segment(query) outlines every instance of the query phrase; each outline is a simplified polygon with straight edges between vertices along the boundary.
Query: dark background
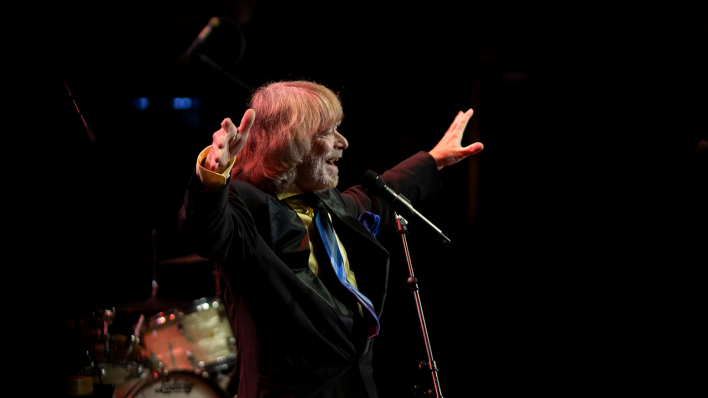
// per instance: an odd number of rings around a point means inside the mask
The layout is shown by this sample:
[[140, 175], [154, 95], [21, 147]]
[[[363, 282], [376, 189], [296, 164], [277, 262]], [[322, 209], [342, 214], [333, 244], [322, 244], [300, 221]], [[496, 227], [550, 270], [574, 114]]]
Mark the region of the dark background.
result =
[[[693, 150], [705, 131], [705, 23], [690, 24], [666, 37], [661, 27], [641, 25], [623, 15], [578, 6], [564, 9], [517, 5], [414, 1], [367, 4], [358, 2], [318, 3], [253, 0], [124, 2], [108, 12], [91, 3], [57, 4], [44, 38], [51, 67], [45, 71], [36, 104], [42, 119], [52, 121], [41, 211], [43, 245], [36, 255], [45, 301], [52, 302], [60, 319], [90, 307], [108, 308], [149, 298], [152, 275], [152, 229], [156, 230], [156, 257], [160, 262], [194, 253], [177, 231], [177, 214], [199, 150], [207, 146], [224, 116], [240, 120], [250, 93], [195, 59], [178, 61], [212, 16], [227, 17], [239, 23], [246, 45], [239, 63], [240, 37], [232, 24], [224, 24], [200, 50], [251, 87], [289, 78], [318, 81], [340, 94], [346, 117], [340, 130], [351, 144], [340, 163], [340, 189], [354, 184], [367, 168], [379, 173], [420, 150], [431, 150], [460, 110], [475, 109], [463, 143], [484, 142], [485, 151], [441, 172], [445, 188], [417, 208], [453, 240], [445, 251], [413, 232], [409, 239], [444, 394], [457, 397], [491, 388], [522, 388], [529, 380], [550, 387], [569, 375], [580, 391], [602, 374], [635, 368], [671, 350], [645, 345], [667, 328], [688, 337], [696, 330], [691, 315], [698, 299], [697, 274], [706, 263], [705, 159]], [[382, 396], [410, 396], [418, 362], [425, 357], [398, 238], [382, 237], [392, 255], [389, 292], [376, 347], [375, 374]], [[211, 263], [161, 266], [156, 270], [160, 297], [176, 301], [215, 295]], [[189, 111], [171, 109], [171, 97], [201, 98], [201, 108]], [[63, 76], [96, 139], [91, 142], [62, 81]], [[151, 104], [143, 111], [133, 108], [133, 98], [147, 97]]]

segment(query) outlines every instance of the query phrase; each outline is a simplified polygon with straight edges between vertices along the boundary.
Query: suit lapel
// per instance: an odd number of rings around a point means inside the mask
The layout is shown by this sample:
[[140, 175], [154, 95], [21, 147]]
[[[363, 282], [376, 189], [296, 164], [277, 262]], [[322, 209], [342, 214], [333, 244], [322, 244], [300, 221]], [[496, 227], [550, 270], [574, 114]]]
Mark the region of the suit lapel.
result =
[[[325, 191], [317, 194], [322, 200], [329, 212], [348, 228], [353, 232], [357, 233], [364, 239], [385, 252], [385, 249], [364, 225], [355, 218], [349, 214], [336, 198], [334, 198], [330, 191]], [[339, 228], [335, 231], [339, 235], [340, 233]]]
[[268, 196], [269, 224], [269, 233], [271, 246], [276, 254], [293, 272], [297, 273], [309, 268], [308, 263], [310, 251], [307, 231], [296, 212], [286, 204], [272, 196]]

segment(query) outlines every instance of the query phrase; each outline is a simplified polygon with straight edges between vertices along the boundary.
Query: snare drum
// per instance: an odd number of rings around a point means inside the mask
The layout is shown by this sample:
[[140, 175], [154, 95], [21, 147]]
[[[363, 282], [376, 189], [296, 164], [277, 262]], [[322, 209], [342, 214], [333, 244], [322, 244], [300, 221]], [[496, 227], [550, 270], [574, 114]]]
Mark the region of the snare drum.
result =
[[171, 397], [208, 398], [229, 398], [227, 394], [216, 383], [209, 379], [191, 372], [183, 371], [169, 371], [162, 375], [155, 373], [135, 384], [131, 390], [126, 393], [125, 398], [164, 398], [166, 393]]
[[147, 327], [144, 331], [142, 340], [155, 369], [190, 369], [216, 367], [224, 370], [234, 363], [236, 352], [234, 335], [231, 326], [225, 307], [218, 298], [195, 300], [191, 307], [183, 309], [175, 309], [159, 313], [150, 317]]

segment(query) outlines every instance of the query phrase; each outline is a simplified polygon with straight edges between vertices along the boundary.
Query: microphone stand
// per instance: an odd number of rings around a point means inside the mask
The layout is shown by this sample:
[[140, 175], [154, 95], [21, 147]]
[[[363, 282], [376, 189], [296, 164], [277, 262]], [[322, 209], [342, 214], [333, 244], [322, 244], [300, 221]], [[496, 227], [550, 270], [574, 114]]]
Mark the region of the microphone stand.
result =
[[247, 91], [252, 91], [252, 87], [236, 77], [225, 69], [223, 68], [210, 58], [203, 54], [198, 52], [194, 52], [193, 55], [195, 56], [204, 63], [219, 73], [230, 81], [243, 89]]
[[[417, 283], [417, 279], [414, 275], [408, 247], [406, 237], [408, 233], [408, 222], [394, 211], [396, 222], [396, 233], [401, 236], [409, 271], [410, 276], [407, 280], [415, 299], [417, 311], [423, 336], [428, 359], [427, 366], [431, 373], [430, 374], [433, 390], [436, 398], [443, 398], [440, 387], [440, 383], [438, 378], [437, 367], [434, 361], [426, 324], [421, 303], [419, 289]], [[421, 363], [421, 370], [424, 365], [424, 363]], [[430, 394], [429, 398], [434, 398]]]

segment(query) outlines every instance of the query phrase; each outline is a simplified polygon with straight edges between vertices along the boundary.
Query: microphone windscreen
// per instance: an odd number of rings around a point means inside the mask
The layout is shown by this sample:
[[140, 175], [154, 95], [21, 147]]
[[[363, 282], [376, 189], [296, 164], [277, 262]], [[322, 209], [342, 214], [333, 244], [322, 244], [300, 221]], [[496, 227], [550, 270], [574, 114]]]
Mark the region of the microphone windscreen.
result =
[[377, 174], [371, 170], [367, 170], [360, 179], [360, 184], [368, 190], [373, 189], [383, 189], [385, 186], [385, 182], [380, 178], [378, 174]]

